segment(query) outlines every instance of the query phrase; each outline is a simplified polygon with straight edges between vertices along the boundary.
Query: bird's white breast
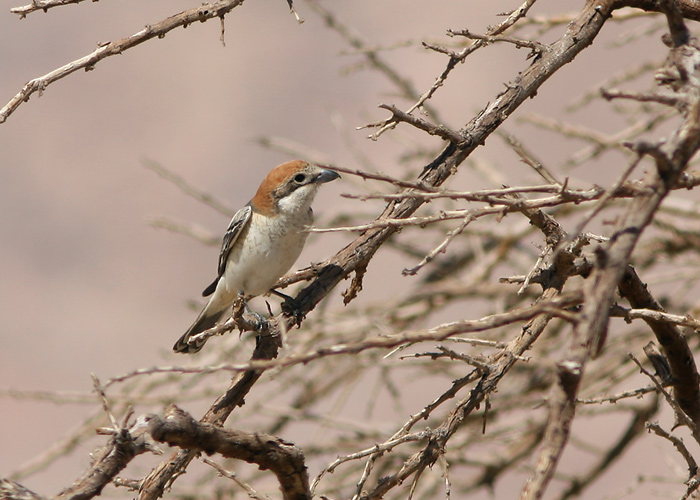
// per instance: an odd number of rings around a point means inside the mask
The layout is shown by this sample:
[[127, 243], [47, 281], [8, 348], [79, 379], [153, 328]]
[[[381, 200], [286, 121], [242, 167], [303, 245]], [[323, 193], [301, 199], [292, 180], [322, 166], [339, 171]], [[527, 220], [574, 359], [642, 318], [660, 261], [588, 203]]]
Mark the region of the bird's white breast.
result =
[[283, 213], [270, 218], [253, 211], [251, 219], [236, 242], [229, 256], [224, 277], [225, 284], [228, 292], [234, 294], [242, 292], [248, 295], [261, 295], [267, 293], [279, 278], [287, 272], [298, 258], [304, 246], [308, 233], [305, 228], [313, 222], [311, 212], [307, 209], [304, 214], [287, 215]]

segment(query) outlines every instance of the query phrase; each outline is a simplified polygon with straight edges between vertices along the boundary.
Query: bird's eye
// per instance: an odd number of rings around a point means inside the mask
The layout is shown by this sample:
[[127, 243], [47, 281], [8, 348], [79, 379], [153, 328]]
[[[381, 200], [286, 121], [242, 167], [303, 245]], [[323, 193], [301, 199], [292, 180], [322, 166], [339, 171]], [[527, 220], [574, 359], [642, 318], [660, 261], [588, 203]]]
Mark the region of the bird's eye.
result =
[[306, 176], [303, 174], [297, 174], [294, 178], [294, 180], [295, 182], [300, 184], [306, 181]]

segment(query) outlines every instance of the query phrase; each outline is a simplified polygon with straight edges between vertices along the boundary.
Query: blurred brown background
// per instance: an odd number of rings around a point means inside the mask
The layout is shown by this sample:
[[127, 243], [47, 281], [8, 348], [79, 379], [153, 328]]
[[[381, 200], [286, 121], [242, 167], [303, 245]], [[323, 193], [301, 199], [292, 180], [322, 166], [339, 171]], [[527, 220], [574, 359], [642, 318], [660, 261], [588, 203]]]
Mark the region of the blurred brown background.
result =
[[[170, 346], [197, 314], [186, 306], [213, 277], [218, 249], [149, 225], [148, 220], [161, 216], [196, 223], [218, 237], [229, 220], [187, 196], [143, 166], [144, 160], [154, 160], [236, 209], [250, 198], [266, 170], [291, 156], [262, 147], [256, 140], [262, 136], [280, 136], [299, 142], [337, 164], [353, 168], [375, 168], [400, 175], [399, 155], [411, 151], [416, 140], [425, 147], [438, 148], [441, 141], [428, 142], [404, 127], [373, 142], [354, 127], [388, 116], [375, 106], [381, 102], [408, 104], [395, 99], [393, 86], [380, 75], [353, 67], [362, 60], [300, 0], [296, 8], [306, 23], [298, 25], [282, 0], [249, 0], [226, 17], [226, 47], [221, 45], [219, 22], [196, 23], [99, 63], [93, 71], [73, 74], [21, 106], [0, 128], [0, 333], [3, 358], [0, 369], [0, 476], [40, 455], [94, 406], [65, 406], [6, 397], [8, 391], [91, 391], [90, 372], [104, 379], [142, 367], [190, 362], [170, 354]], [[35, 13], [21, 21], [8, 10], [19, 3], [6, 2], [0, 17], [0, 101], [7, 102], [27, 81], [91, 52], [97, 43], [121, 38], [196, 3], [179, 0], [141, 2], [104, 0]], [[446, 42], [446, 28], [480, 31], [501, 20], [493, 15], [513, 8], [520, 2], [480, 1], [359, 0], [323, 3], [372, 45], [410, 42], [383, 55], [423, 92], [444, 67], [445, 58], [421, 47], [416, 41]], [[630, 25], [606, 34], [572, 66], [556, 74], [532, 104], [519, 111], [565, 117], [585, 125], [616, 130], [622, 125], [613, 117], [601, 121], [602, 105], [566, 115], [564, 107], [583, 91], [596, 88], [615, 68], [655, 53], [662, 59], [665, 51], [658, 39], [609, 51], [611, 43], [640, 26]], [[459, 128], [526, 67], [526, 50], [497, 46], [475, 54], [453, 74], [432, 102], [448, 125]], [[358, 181], [346, 178], [325, 188], [315, 204], [320, 224], [343, 211], [377, 213], [382, 205], [338, 198], [341, 192], [353, 192]], [[385, 251], [366, 277], [364, 300], [372, 300], [408, 279], [400, 277], [401, 264], [393, 261]], [[88, 460], [85, 454], [78, 460], [62, 462], [23, 482], [40, 493], [51, 494], [77, 476]], [[571, 150], [554, 140], [555, 136], [515, 122], [506, 126], [549, 162], [560, 161]], [[495, 136], [479, 153], [487, 161], [501, 165], [510, 182], [533, 176]], [[351, 237], [346, 235], [322, 235], [313, 237], [296, 267], [322, 260]], [[540, 1], [533, 13], [575, 10], [581, 2]], [[452, 186], [494, 187], [465, 168]], [[572, 170], [571, 175], [593, 180], [602, 173]]]

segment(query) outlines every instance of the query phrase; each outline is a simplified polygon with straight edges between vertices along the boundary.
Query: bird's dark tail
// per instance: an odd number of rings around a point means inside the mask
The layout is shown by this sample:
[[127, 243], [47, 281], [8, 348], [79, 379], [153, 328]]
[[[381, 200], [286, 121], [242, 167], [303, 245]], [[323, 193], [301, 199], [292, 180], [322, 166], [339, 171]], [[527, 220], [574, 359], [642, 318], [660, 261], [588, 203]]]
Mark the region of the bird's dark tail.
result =
[[206, 338], [195, 342], [189, 343], [191, 337], [211, 328], [220, 320], [228, 308], [211, 307], [214, 305], [211, 300], [200, 314], [194, 323], [178, 340], [173, 347], [173, 352], [184, 353], [195, 353], [201, 350], [206, 342]]

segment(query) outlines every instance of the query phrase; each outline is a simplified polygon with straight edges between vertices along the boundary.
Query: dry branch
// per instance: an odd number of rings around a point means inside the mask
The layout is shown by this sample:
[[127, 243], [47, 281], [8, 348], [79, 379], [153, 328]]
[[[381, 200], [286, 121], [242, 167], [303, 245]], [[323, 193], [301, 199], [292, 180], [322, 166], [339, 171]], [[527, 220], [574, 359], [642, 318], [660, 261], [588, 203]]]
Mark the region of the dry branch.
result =
[[[654, 333], [665, 354], [670, 367], [675, 396], [685, 413], [694, 421], [696, 425], [700, 425], [700, 379], [694, 357], [685, 337], [678, 327], [666, 319], [647, 316], [644, 320]], [[632, 307], [660, 312], [664, 312], [662, 307], [649, 291], [647, 286], [643, 283], [633, 268], [629, 267], [625, 271], [618, 286], [621, 295], [629, 301]]]
[[[235, 408], [242, 405], [246, 396], [252, 387], [258, 380], [263, 372], [256, 370], [247, 370], [234, 377], [227, 391], [219, 397], [200, 420], [201, 423], [212, 424], [221, 426]], [[150, 499], [154, 500], [161, 497], [166, 487], [190, 462], [194, 457], [195, 453], [189, 450], [181, 450], [155, 468], [143, 481], [139, 496], [141, 500]], [[279, 332], [269, 331], [261, 332], [251, 359], [256, 360], [262, 359], [269, 360], [277, 356], [280, 347]]]
[[0, 111], [0, 124], [4, 123], [11, 114], [24, 102], [28, 101], [31, 96], [38, 92], [40, 96], [49, 85], [81, 69], [88, 71], [93, 70], [96, 64], [106, 58], [117, 55], [140, 44], [155, 38], [162, 38], [173, 29], [180, 27], [186, 27], [195, 22], [203, 22], [215, 18], [222, 18], [233, 9], [242, 4], [244, 0], [222, 0], [214, 3], [205, 3], [198, 7], [176, 14], [154, 24], [147, 26], [142, 30], [130, 36], [114, 42], [109, 42], [102, 44], [93, 52], [81, 58], [71, 62], [44, 75], [29, 81]]
[[[382, 57], [379, 51], [313, 1], [309, 5], [377, 70], [381, 71], [413, 105], [406, 112], [393, 105], [383, 105], [393, 116], [376, 124], [375, 138], [401, 121], [447, 143], [414, 180], [341, 168], [335, 169], [388, 183], [398, 193], [359, 195], [361, 199], [383, 198], [388, 205], [372, 223], [331, 229], [363, 232], [330, 259], [281, 280], [279, 286], [306, 279], [310, 282], [295, 298], [303, 314], [312, 312], [340, 281], [355, 275], [345, 295], [346, 303], [357, 297], [377, 251], [387, 243], [422, 261], [413, 271], [439, 259], [450, 245], [439, 271], [426, 276], [406, 296], [383, 302], [392, 312], [352, 318], [360, 335], [328, 343], [327, 330], [342, 329], [342, 323], [314, 314], [304, 324], [306, 337], [279, 357], [282, 335], [291, 329], [294, 320], [281, 315], [262, 326], [234, 318], [205, 334], [222, 334], [237, 328], [259, 331], [251, 360], [244, 363], [211, 363], [201, 366], [149, 368], [114, 378], [104, 386], [111, 389], [122, 382], [154, 379], [156, 374], [234, 372], [232, 383], [198, 422], [172, 406], [163, 418], [151, 416], [147, 427], [157, 439], [181, 447], [139, 482], [123, 480], [122, 484], [140, 484], [139, 498], [157, 500], [201, 451], [248, 461], [275, 472], [286, 498], [308, 498], [329, 480], [328, 471], [354, 485], [356, 500], [387, 498], [402, 483], [410, 496], [417, 495], [434, 463], [441, 463], [440, 488], [455, 489], [455, 469], [471, 450], [465, 424], [474, 421], [493, 443], [514, 430], [498, 424], [499, 413], [531, 406], [549, 386], [548, 419], [539, 418], [529, 433], [518, 429], [520, 441], [498, 452], [499, 460], [485, 461], [467, 487], [491, 486], [506, 472], [515, 468], [539, 446], [539, 458], [521, 498], [542, 498], [557, 469], [559, 458], [568, 442], [577, 404], [625, 401], [650, 393], [649, 386], [621, 393], [615, 386], [623, 363], [615, 358], [615, 337], [604, 343], [611, 315], [644, 319], [657, 337], [670, 363], [675, 400], [696, 426], [700, 417], [700, 380], [691, 349], [678, 326], [698, 326], [691, 316], [668, 315], [629, 265], [640, 236], [658, 214], [660, 203], [672, 190], [700, 185], [700, 174], [684, 172], [700, 143], [700, 93], [696, 76], [698, 44], [685, 29], [682, 17], [700, 18], [700, 11], [692, 1], [590, 1], [575, 15], [549, 19], [549, 26], [570, 23], [558, 40], [546, 45], [529, 38], [504, 35], [525, 17], [535, 0], [528, 0], [483, 36], [464, 30], [453, 32], [476, 40], [459, 52], [426, 43], [449, 58], [445, 69], [423, 95]], [[509, 141], [520, 157], [551, 184], [465, 192], [445, 190], [440, 186], [528, 99], [534, 97], [546, 80], [591, 44], [615, 10], [625, 5], [667, 12], [672, 50], [660, 81], [671, 86], [673, 94], [607, 92], [604, 97], [669, 104], [683, 115], [684, 124], [664, 142], [629, 142], [629, 133], [634, 136], [661, 122], [659, 116], [633, 124], [616, 138], [572, 127], [564, 132], [589, 138], [597, 151], [620, 146], [623, 136], [637, 157], [611, 187], [570, 188], [568, 178], [562, 183], [515, 140]], [[383, 370], [377, 384], [399, 402], [402, 396], [391, 378], [391, 367], [410, 363], [452, 377], [429, 404], [422, 403], [396, 431], [370, 430], [355, 422], [350, 452], [341, 438], [326, 447], [309, 445], [307, 453], [337, 457], [310, 486], [301, 450], [275, 436], [295, 418], [331, 421], [334, 416], [313, 414], [312, 404], [370, 368]], [[441, 125], [428, 101], [466, 56], [494, 41], [532, 48], [534, 57], [480, 113], [459, 130]], [[0, 123], [35, 92], [81, 68], [90, 70], [98, 61], [190, 23], [221, 17], [244, 0], [212, 3], [177, 14], [130, 37], [104, 45], [86, 57], [30, 82], [0, 113]], [[58, 498], [89, 498], [98, 494], [135, 455], [151, 448], [140, 425], [127, 429], [112, 416], [111, 438], [86, 474]], [[279, 385], [295, 397], [271, 427], [275, 435], [222, 429], [231, 412], [240, 407], [264, 371], [287, 370]], [[658, 411], [657, 401], [633, 409], [631, 421], [617, 441], [606, 448], [592, 468], [571, 480], [561, 499], [575, 495], [591, 483], [642, 433], [643, 423]], [[464, 319], [426, 327], [414, 325], [455, 298], [471, 297], [498, 302], [498, 311], [475, 320]], [[462, 224], [441, 236], [431, 251], [394, 240], [402, 226], [428, 224], [452, 218], [462, 218]], [[504, 281], [523, 284], [524, 295], [494, 291], [489, 282], [494, 267], [515, 258], [528, 275]], [[472, 220], [481, 217], [501, 218], [514, 213], [525, 228], [506, 238], [489, 227], [476, 234], [483, 244], [470, 246]], [[621, 208], [611, 238], [579, 234], [587, 223], [609, 207], [615, 199]], [[616, 395], [591, 398], [578, 397], [585, 368], [600, 353], [615, 361], [599, 368], [596, 394]], [[442, 342], [460, 339], [492, 354], [464, 352], [438, 344], [432, 351], [380, 358], [421, 342]], [[227, 213], [227, 209], [163, 169], [154, 169], [187, 192]], [[462, 202], [456, 209], [414, 216], [423, 204], [443, 199]], [[10, 498], [41, 498], [15, 483], [0, 479], [0, 493]], [[642, 156], [652, 158], [655, 168], [641, 182], [628, 179]], [[501, 381], [509, 372], [531, 385], [512, 398]], [[517, 247], [524, 237], [540, 231], [545, 244], [535, 252]], [[575, 210], [575, 230], [567, 235], [558, 215]], [[455, 335], [476, 332], [490, 335], [498, 328], [508, 332], [496, 338], [461, 339]], [[533, 362], [522, 361], [547, 328], [552, 346], [540, 341]], [[33, 3], [34, 9], [46, 8], [78, 0], [42, 0]], [[546, 356], [556, 356], [555, 371], [539, 374]], [[635, 309], [627, 310], [614, 306], [616, 289]], [[481, 279], [459, 281], [465, 265]], [[694, 459], [687, 450], [679, 449], [694, 475]], [[598, 201], [588, 216], [576, 204]], [[97, 384], [105, 409], [112, 414], [103, 388]], [[465, 202], [488, 203], [486, 208], [464, 208]], [[419, 108], [427, 109], [430, 120], [412, 115]], [[526, 193], [551, 193], [539, 199], [523, 199]], [[533, 282], [542, 286], [542, 294], [534, 300]], [[423, 431], [415, 429], [422, 420], [430, 420]], [[568, 283], [575, 275], [584, 285]], [[593, 241], [594, 253], [584, 250]], [[261, 497], [248, 485], [248, 494]]]
[[[612, 238], [596, 251], [597, 261], [591, 274], [587, 279], [584, 289], [585, 299], [580, 314], [581, 320], [574, 325], [574, 337], [565, 361], [561, 364], [567, 383], [561, 387], [570, 389], [553, 392], [550, 404], [555, 410], [551, 412], [547, 433], [537, 466], [521, 495], [522, 499], [540, 498], [552, 477], [560, 456], [568, 439], [570, 426], [574, 416], [575, 397], [579, 383], [588, 361], [599, 354], [605, 342], [608, 326], [610, 308], [614, 299], [614, 293], [628, 267], [632, 252], [643, 230], [649, 225], [661, 202], [669, 191], [669, 187], [677, 182], [700, 144], [700, 88], [696, 79], [692, 77], [695, 68], [699, 67], [700, 50], [683, 42], [673, 48], [669, 60], [671, 67], [676, 69], [681, 78], [673, 83], [690, 95], [688, 116], [680, 128], [663, 144], [644, 143], [638, 144], [637, 150], [651, 155], [656, 162], [656, 171], [650, 172], [645, 180], [646, 192], [635, 198], [618, 221]], [[678, 17], [668, 2], [670, 30], [684, 31], [683, 21]], [[673, 39], [688, 41], [688, 37], [679, 36]], [[692, 71], [687, 72], [687, 66], [693, 67]]]
[[303, 453], [297, 447], [274, 436], [258, 432], [251, 433], [221, 428], [215, 425], [198, 422], [182, 410], [174, 406], [170, 406], [165, 410], [164, 419], [152, 414], [149, 418], [148, 427], [153, 439], [191, 451], [202, 451], [210, 455], [217, 453], [227, 458], [233, 458], [256, 464], [263, 470], [271, 470], [278, 479], [285, 500], [306, 500], [310, 498], [309, 483]]
[[105, 486], [111, 482], [121, 470], [123, 470], [136, 455], [154, 450], [148, 431], [145, 419], [137, 419], [136, 423], [128, 429], [124, 427], [116, 430], [107, 444], [93, 453], [93, 463], [83, 476], [74, 482], [74, 484], [60, 492], [53, 500], [79, 500], [92, 498], [100, 494]]

